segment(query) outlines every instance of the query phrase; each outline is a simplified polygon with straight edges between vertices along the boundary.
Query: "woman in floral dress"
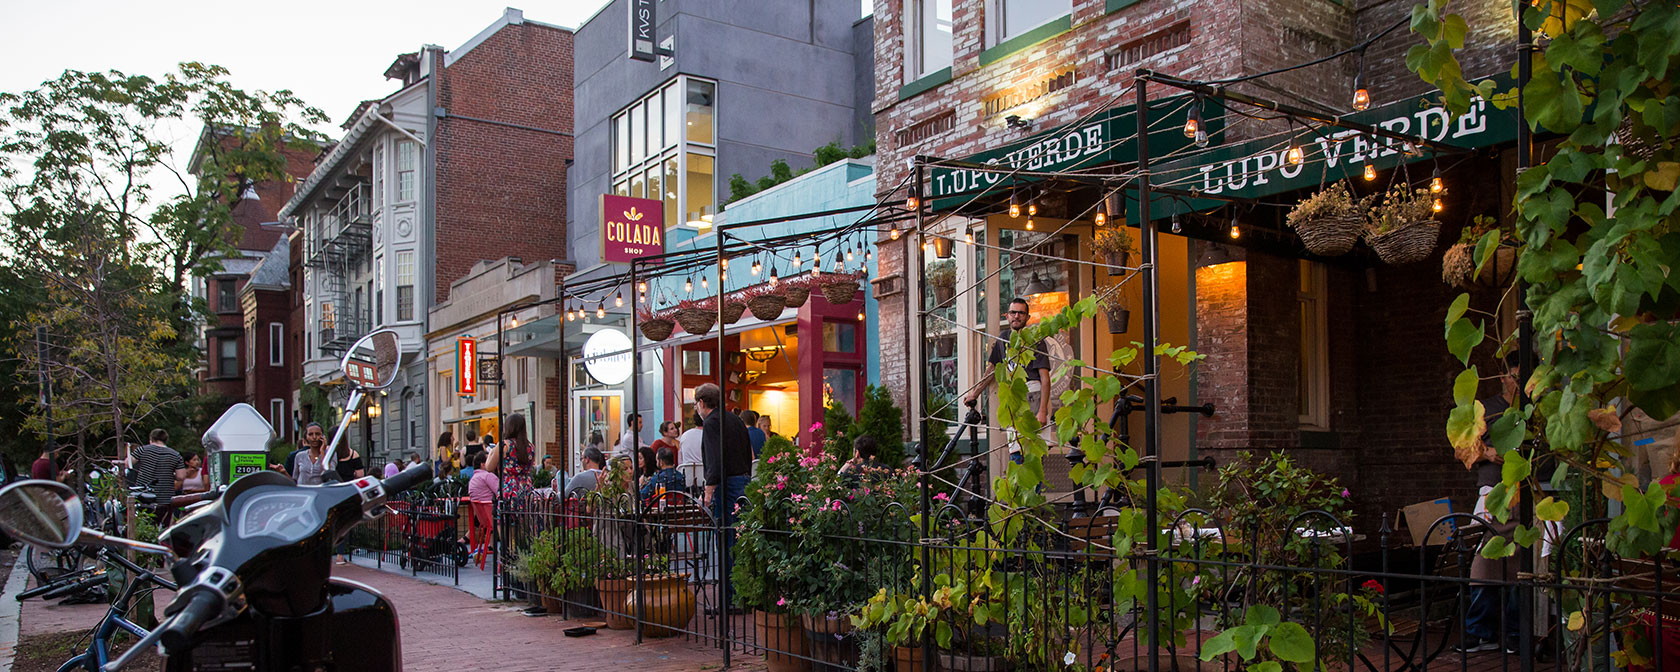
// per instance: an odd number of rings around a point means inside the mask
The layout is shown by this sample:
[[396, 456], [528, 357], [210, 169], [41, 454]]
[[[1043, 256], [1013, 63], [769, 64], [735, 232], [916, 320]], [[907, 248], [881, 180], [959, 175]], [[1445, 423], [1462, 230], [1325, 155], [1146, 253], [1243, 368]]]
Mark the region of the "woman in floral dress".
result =
[[533, 491], [532, 478], [535, 472], [533, 447], [527, 437], [526, 421], [523, 415], [518, 413], [507, 416], [503, 441], [490, 451], [486, 465], [491, 470], [499, 473], [501, 482], [500, 497], [505, 498], [522, 498]]

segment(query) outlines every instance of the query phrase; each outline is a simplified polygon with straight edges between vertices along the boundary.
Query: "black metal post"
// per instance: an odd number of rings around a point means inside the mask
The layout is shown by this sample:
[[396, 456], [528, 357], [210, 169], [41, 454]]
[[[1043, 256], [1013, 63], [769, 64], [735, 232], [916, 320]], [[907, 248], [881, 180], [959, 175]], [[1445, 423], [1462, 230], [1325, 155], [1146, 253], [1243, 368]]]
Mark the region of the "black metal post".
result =
[[[632, 467], [631, 485], [634, 519], [632, 546], [636, 561], [635, 589], [638, 596], [646, 594], [643, 579], [646, 570], [646, 561], [642, 545], [644, 518], [644, 502], [638, 490], [638, 483], [643, 467], [640, 460], [639, 439], [638, 435], [634, 440], [631, 459]], [[637, 260], [631, 260], [628, 280], [632, 293], [629, 322], [631, 346], [630, 353], [632, 366], [630, 390], [631, 410], [640, 421], [639, 411], [640, 373], [639, 338], [638, 325]], [[641, 607], [643, 599], [636, 599], [633, 608], [633, 617], [636, 623], [635, 637], [638, 644], [643, 642], [643, 615]], [[635, 423], [627, 426], [626, 431], [635, 431]]]
[[[925, 278], [922, 251], [926, 242], [924, 210], [918, 201], [915, 217], [916, 245], [905, 245], [905, 276], [915, 273], [916, 283], [905, 288], [907, 302], [914, 302], [916, 313], [914, 336], [904, 344], [907, 364], [919, 360], [911, 354], [925, 339], [927, 304], [923, 299], [922, 284]], [[923, 600], [931, 600], [933, 588], [930, 575], [932, 567], [928, 542], [931, 536], [931, 472], [938, 465], [928, 460], [932, 439], [923, 432], [921, 438], [922, 465], [919, 470], [918, 483], [920, 493], [921, 529], [919, 586]], [[917, 410], [918, 427], [925, 424], [919, 420], [925, 411], [922, 401], [928, 381], [925, 368], [914, 366], [920, 377], [917, 385], [910, 386], [910, 394], [916, 399], [911, 402]], [[924, 632], [922, 644], [922, 672], [932, 672], [936, 658], [931, 629]], [[912, 193], [919, 193], [923, 177], [923, 157], [917, 156], [912, 169]]]
[[[727, 496], [728, 475], [724, 459], [724, 420], [720, 414], [718, 418], [717, 452], [714, 456], [719, 480], [713, 495], [714, 507], [718, 513], [714, 521], [719, 552], [718, 572], [720, 601], [718, 606], [720, 642], [723, 648], [723, 667], [730, 667], [732, 645], [729, 638], [731, 587], [729, 548], [726, 537], [730, 526], [725, 522], [730, 510], [730, 503], [721, 500]], [[712, 411], [719, 414], [727, 412], [726, 347], [726, 326], [723, 316], [726, 291], [726, 259], [724, 255], [724, 228], [721, 223], [714, 230], [717, 261], [718, 279], [715, 306], [717, 313], [717, 345], [714, 371], [719, 392], [718, 407]]]
[[1149, 655], [1148, 672], [1158, 672], [1159, 590], [1158, 538], [1160, 529], [1157, 492], [1160, 479], [1159, 445], [1160, 393], [1157, 379], [1159, 367], [1155, 348], [1158, 341], [1157, 249], [1158, 237], [1150, 215], [1150, 175], [1149, 171], [1147, 71], [1139, 70], [1134, 77], [1138, 185], [1141, 250], [1142, 261], [1139, 271], [1142, 275], [1144, 347], [1142, 357], [1144, 368], [1144, 438], [1147, 482], [1146, 487], [1147, 542], [1146, 553], [1148, 592], [1146, 599]]
[[[1536, 553], [1532, 546], [1519, 546], [1519, 616], [1519, 668], [1521, 672], [1534, 672], [1534, 625]], [[1525, 100], [1523, 92], [1531, 76], [1532, 32], [1522, 20], [1520, 5], [1518, 13], [1517, 76], [1518, 80], [1517, 171], [1518, 176], [1533, 164], [1533, 145], [1525, 114]], [[1526, 285], [1519, 276], [1514, 280], [1517, 292], [1518, 340], [1518, 409], [1532, 403], [1526, 391], [1527, 382], [1534, 372], [1534, 339], [1532, 313], [1528, 305]], [[1533, 497], [1519, 497], [1519, 521], [1522, 526], [1532, 527]], [[1660, 659], [1660, 641], [1657, 645]]]

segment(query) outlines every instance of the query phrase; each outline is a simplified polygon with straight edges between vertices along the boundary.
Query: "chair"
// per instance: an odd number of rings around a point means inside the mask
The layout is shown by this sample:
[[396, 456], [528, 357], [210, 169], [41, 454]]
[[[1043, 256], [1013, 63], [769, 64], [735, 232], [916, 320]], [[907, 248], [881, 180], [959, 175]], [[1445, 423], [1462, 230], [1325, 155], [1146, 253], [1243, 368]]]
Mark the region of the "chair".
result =
[[677, 468], [682, 475], [687, 486], [691, 492], [696, 488], [704, 484], [704, 468], [702, 464], [698, 463], [685, 463], [678, 465]]

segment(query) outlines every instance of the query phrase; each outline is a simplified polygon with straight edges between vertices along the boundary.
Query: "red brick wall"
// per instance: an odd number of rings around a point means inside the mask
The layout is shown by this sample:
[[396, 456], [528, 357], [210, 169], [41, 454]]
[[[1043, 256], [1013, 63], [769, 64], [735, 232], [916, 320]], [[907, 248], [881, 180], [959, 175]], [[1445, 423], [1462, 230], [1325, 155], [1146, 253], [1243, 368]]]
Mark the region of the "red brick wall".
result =
[[[272, 366], [269, 359], [270, 337], [269, 324], [275, 322], [282, 323], [282, 338], [289, 338], [291, 313], [291, 293], [283, 291], [257, 290], [252, 293], [255, 300], [254, 311], [255, 315], [254, 328], [251, 335], [255, 342], [255, 362], [247, 362], [248, 368], [245, 380], [245, 401], [253, 406], [268, 419], [270, 415], [270, 401], [277, 398], [285, 400], [286, 417], [291, 417], [292, 403], [290, 395], [295, 379], [290, 377], [290, 364], [295, 358], [289, 343], [284, 344], [282, 365]], [[290, 424], [283, 421], [275, 430], [282, 440], [289, 440]]]
[[[511, 255], [532, 260], [568, 258], [566, 246], [566, 163], [572, 156], [572, 137], [468, 120], [441, 118], [436, 139], [437, 163], [436, 259], [435, 288], [438, 302], [448, 300], [449, 284], [469, 272], [474, 263]], [[572, 132], [572, 33], [529, 23], [504, 27], [447, 67], [439, 78], [438, 105], [449, 113], [565, 133]]]

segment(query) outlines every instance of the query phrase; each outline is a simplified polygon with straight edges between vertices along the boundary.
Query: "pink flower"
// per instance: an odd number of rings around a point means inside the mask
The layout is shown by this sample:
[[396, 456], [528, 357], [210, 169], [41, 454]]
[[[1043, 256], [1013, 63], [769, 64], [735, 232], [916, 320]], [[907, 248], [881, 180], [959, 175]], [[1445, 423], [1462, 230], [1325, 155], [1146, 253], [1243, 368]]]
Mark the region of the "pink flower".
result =
[[786, 602], [785, 598], [779, 598], [777, 602], [778, 607], [779, 606], [785, 606]]
[[797, 519], [793, 517], [789, 517], [788, 519], [788, 523], [791, 524], [797, 524]]
[[945, 501], [949, 500], [949, 496], [945, 493], [941, 492], [934, 495], [933, 498], [936, 501]]
[[1351, 494], [1348, 489], [1344, 488], [1341, 493], [1341, 495], [1344, 499], [1349, 498]]
[[820, 460], [812, 457], [801, 458], [799, 462], [800, 466], [804, 468], [811, 468], [820, 464]]

